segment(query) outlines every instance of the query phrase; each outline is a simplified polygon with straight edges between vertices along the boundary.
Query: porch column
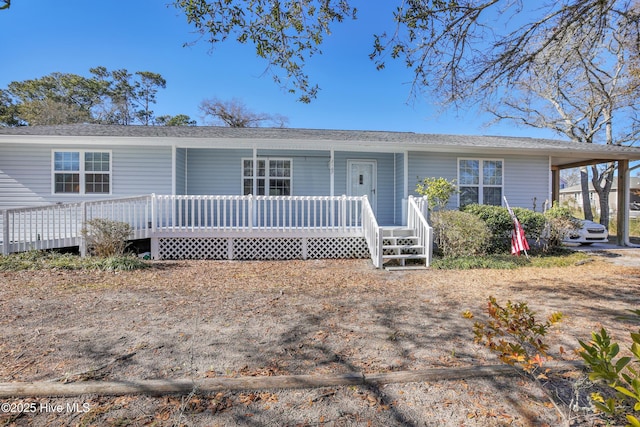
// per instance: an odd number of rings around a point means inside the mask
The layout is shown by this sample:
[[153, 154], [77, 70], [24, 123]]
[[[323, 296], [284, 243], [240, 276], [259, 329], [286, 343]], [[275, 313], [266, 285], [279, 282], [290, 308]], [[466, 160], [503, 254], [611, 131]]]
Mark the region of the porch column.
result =
[[628, 214], [629, 204], [629, 160], [618, 160], [618, 184], [617, 197], [618, 201], [617, 206], [617, 244], [621, 246], [625, 246], [629, 243], [628, 239], [629, 235], [629, 218]]
[[[330, 179], [330, 196], [334, 198], [335, 192], [334, 169], [334, 150], [333, 146], [330, 150], [330, 159], [329, 163]], [[335, 201], [331, 198], [330, 207], [330, 215], [331, 227], [335, 226]]]
[[176, 145], [172, 145], [172, 153], [171, 176], [171, 193], [172, 195], [176, 195], [177, 185], [177, 149]]
[[333, 148], [331, 148], [330, 151], [330, 160], [329, 164], [330, 178], [330, 196], [334, 197], [335, 193], [335, 189], [334, 172], [335, 156], [334, 158], [335, 153]]
[[554, 202], [559, 203], [560, 179], [560, 169], [557, 167], [552, 167], [551, 172], [551, 202], [552, 202], [550, 207], [552, 207]]
[[410, 152], [406, 151], [402, 154], [404, 155], [403, 162], [403, 195], [401, 211], [401, 225], [405, 226], [407, 225], [409, 188], [409, 153]]
[[253, 152], [253, 178], [252, 193], [254, 196], [258, 195], [257, 188], [257, 180], [258, 168], [257, 153], [257, 149], [254, 145]]

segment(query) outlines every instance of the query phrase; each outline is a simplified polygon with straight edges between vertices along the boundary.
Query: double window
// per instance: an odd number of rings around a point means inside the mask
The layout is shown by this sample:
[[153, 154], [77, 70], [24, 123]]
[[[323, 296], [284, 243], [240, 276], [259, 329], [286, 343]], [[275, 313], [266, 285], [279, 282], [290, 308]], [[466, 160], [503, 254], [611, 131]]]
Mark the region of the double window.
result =
[[[246, 195], [252, 194], [256, 195], [287, 196], [291, 196], [291, 169], [292, 163], [291, 159], [258, 158], [257, 163], [257, 167], [254, 171], [253, 159], [243, 159], [243, 194]], [[257, 187], [257, 192], [253, 191], [254, 178], [256, 179]]]
[[459, 159], [458, 164], [458, 178], [460, 205], [461, 207], [474, 203], [499, 206], [502, 205], [503, 188], [503, 161], [491, 159]]
[[53, 151], [53, 192], [57, 194], [111, 194], [111, 153], [107, 151]]

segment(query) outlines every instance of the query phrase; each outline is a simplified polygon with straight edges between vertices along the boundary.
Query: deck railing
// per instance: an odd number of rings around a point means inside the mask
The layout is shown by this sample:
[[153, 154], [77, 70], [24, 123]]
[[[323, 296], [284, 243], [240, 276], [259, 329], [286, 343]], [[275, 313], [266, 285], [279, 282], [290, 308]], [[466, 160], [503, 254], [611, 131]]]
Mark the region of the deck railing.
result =
[[133, 229], [132, 239], [139, 239], [150, 237], [149, 231], [151, 206], [151, 196], [140, 196], [107, 200], [79, 202], [6, 210], [1, 212], [0, 253], [5, 254], [26, 251], [34, 249], [48, 249], [75, 246], [83, 247], [82, 230], [87, 221], [96, 218], [105, 218], [129, 223]]
[[427, 220], [427, 201], [426, 197], [417, 198], [413, 196], [409, 196], [407, 214], [407, 226], [415, 231], [418, 238], [418, 244], [424, 247], [426, 257], [425, 260], [425, 264], [428, 268], [431, 262], [433, 249], [433, 230]]
[[372, 231], [371, 224], [377, 225], [369, 204], [364, 197], [298, 196], [285, 197], [265, 196], [176, 196], [149, 195], [143, 196], [42, 206], [7, 210], [0, 212], [0, 254], [38, 249], [46, 249], [75, 246], [83, 247], [82, 230], [87, 221], [96, 218], [104, 218], [129, 223], [133, 231], [132, 239], [140, 239], [164, 235], [212, 236], [233, 234], [271, 236], [314, 236], [322, 234], [336, 236], [362, 236], [365, 220], [367, 229]]
[[299, 196], [188, 196], [181, 195], [163, 196], [153, 196], [152, 207], [152, 228], [154, 233], [190, 233], [207, 234], [211, 232], [223, 233], [228, 232], [240, 233], [327, 232], [346, 233], [359, 230], [362, 225], [363, 197]]

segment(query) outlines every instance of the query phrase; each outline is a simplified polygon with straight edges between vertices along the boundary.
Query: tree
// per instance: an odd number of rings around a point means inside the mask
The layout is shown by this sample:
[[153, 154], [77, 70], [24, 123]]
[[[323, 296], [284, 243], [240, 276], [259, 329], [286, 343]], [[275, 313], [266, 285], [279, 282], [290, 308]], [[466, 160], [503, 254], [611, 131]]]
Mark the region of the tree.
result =
[[110, 71], [105, 67], [101, 66], [90, 69], [90, 72], [96, 81], [104, 87], [100, 108], [95, 111], [95, 121], [99, 123], [129, 125], [137, 121], [144, 125], [148, 125], [152, 123], [154, 117], [150, 105], [157, 103], [156, 95], [159, 88], [166, 88], [166, 80], [159, 74], [147, 71], [139, 71], [132, 74], [126, 69], [121, 69]]
[[273, 115], [265, 113], [255, 113], [249, 110], [243, 102], [235, 98], [227, 101], [214, 98], [204, 100], [200, 103], [199, 108], [205, 118], [211, 117], [215, 123], [237, 128], [250, 127], [259, 127], [265, 124], [270, 124], [275, 127], [286, 127], [288, 120], [286, 117], [279, 115]]
[[149, 125], [153, 118], [153, 111], [150, 109], [151, 105], [156, 103], [156, 95], [159, 88], [166, 88], [166, 80], [159, 74], [147, 71], [144, 71], [135, 73], [139, 80], [134, 83], [135, 96], [133, 101], [141, 108], [135, 112], [137, 118], [143, 125]]
[[10, 7], [11, 0], [2, 0], [3, 5], [0, 6], [0, 10], [7, 9]]
[[15, 103], [19, 119], [31, 125], [51, 125], [71, 123], [78, 123], [91, 121], [91, 110], [99, 103], [102, 88], [95, 81], [75, 74], [61, 73], [55, 72], [41, 78], [10, 83], [6, 92]]
[[197, 126], [197, 121], [193, 120], [187, 115], [179, 114], [175, 116], [167, 115], [160, 116], [155, 119], [155, 124], [163, 126]]
[[[547, 45], [556, 39], [565, 39], [579, 27], [588, 35], [582, 39], [589, 46], [597, 45], [603, 32], [618, 22], [623, 30], [637, 24], [637, 14], [626, 0], [566, 0], [562, 2], [525, 2], [521, 0], [423, 0], [400, 2], [390, 22], [395, 22], [395, 31], [378, 33], [373, 39], [373, 50], [370, 57], [381, 70], [388, 58], [402, 60], [414, 73], [412, 94], [430, 87], [439, 99], [449, 102], [467, 102], [481, 100], [512, 85], [534, 60], [545, 54]], [[247, 0], [174, 0], [173, 5], [185, 14], [188, 22], [214, 46], [233, 36], [239, 43], [253, 43], [258, 56], [266, 59], [276, 81], [299, 95], [301, 101], [308, 102], [317, 96], [318, 86], [311, 82], [305, 70], [305, 62], [314, 55], [322, 53], [320, 47], [332, 27], [348, 18], [355, 19], [357, 10], [349, 0]]]
[[150, 107], [156, 102], [156, 96], [159, 89], [166, 87], [166, 81], [159, 74], [146, 71], [137, 72], [133, 75], [125, 69], [110, 71], [101, 66], [90, 69], [90, 78], [74, 74], [56, 72], [36, 79], [11, 82], [6, 90], [0, 91], [0, 125], [13, 126], [25, 124], [30, 125], [50, 125], [80, 123], [100, 123], [129, 125], [137, 121], [148, 126], [153, 120], [153, 112]]
[[289, 92], [299, 95], [299, 100], [307, 103], [317, 96], [318, 85], [311, 83], [304, 69], [305, 61], [321, 52], [320, 48], [325, 36], [330, 34], [330, 26], [335, 22], [342, 22], [346, 17], [355, 18], [356, 10], [349, 5], [347, 0], [300, 1], [296, 0], [277, 1], [267, 0], [251, 0], [247, 1], [233, 0], [174, 0], [174, 6], [185, 13], [188, 23], [194, 26], [199, 33], [214, 45], [233, 35], [239, 43], [253, 43], [258, 56], [266, 59], [268, 64], [284, 71], [284, 77], [278, 72], [272, 72], [274, 80], [288, 88]]
[[[638, 91], [640, 87], [640, 80], [632, 77], [629, 68], [633, 54], [629, 44], [636, 34], [636, 30], [628, 25], [619, 25], [618, 21], [603, 24], [598, 30], [600, 38], [594, 46], [584, 42], [594, 37], [584, 33], [585, 29], [576, 24], [572, 25], [574, 32], [565, 31], [566, 39], [559, 38], [548, 43], [544, 52], [537, 56], [512, 84], [512, 90], [501, 96], [487, 107], [500, 120], [510, 120], [532, 127], [550, 129], [577, 143], [601, 143], [611, 145], [625, 145], [637, 139], [639, 130], [634, 124], [637, 111]], [[609, 217], [609, 196], [614, 178], [615, 164], [610, 163], [603, 166], [591, 165], [590, 170], [591, 182], [599, 198], [600, 222], [608, 227]], [[589, 172], [586, 166], [581, 170], [581, 181], [583, 193], [583, 209], [586, 219], [593, 219], [589, 195]]]
[[0, 127], [12, 127], [21, 125], [24, 122], [20, 119], [17, 106], [14, 102], [9, 92], [5, 90], [0, 89]]

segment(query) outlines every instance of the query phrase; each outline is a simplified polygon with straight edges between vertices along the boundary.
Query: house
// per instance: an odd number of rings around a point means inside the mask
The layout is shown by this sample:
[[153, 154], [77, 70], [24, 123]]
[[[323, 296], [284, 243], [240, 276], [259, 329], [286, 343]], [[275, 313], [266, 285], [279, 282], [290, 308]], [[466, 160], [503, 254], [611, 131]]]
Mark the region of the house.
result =
[[[583, 200], [582, 195], [582, 186], [579, 184], [560, 188], [559, 203], [581, 209]], [[640, 216], [640, 177], [631, 177], [629, 181], [629, 188], [630, 192], [629, 197], [629, 215], [631, 219], [638, 219]], [[609, 204], [611, 213], [615, 214], [617, 211], [618, 196], [617, 189], [617, 181], [614, 181], [609, 196]], [[589, 198], [593, 209], [599, 214], [600, 207], [597, 195], [592, 183], [589, 181]]]
[[629, 161], [640, 159], [639, 148], [582, 144], [533, 138], [439, 135], [393, 132], [256, 128], [71, 125], [70, 126], [0, 128], [0, 208], [2, 212], [3, 252], [82, 242], [79, 230], [86, 219], [98, 216], [124, 219], [133, 224], [136, 238], [150, 238], [155, 258], [265, 258], [371, 256], [377, 266], [390, 259], [429, 259], [430, 226], [426, 223], [424, 201], [413, 197], [416, 183], [424, 177], [455, 179], [461, 191], [449, 204], [452, 208], [469, 203], [502, 204], [505, 195], [511, 205], [541, 211], [545, 201], [558, 199], [560, 168], [605, 161], [618, 161], [625, 177]]

